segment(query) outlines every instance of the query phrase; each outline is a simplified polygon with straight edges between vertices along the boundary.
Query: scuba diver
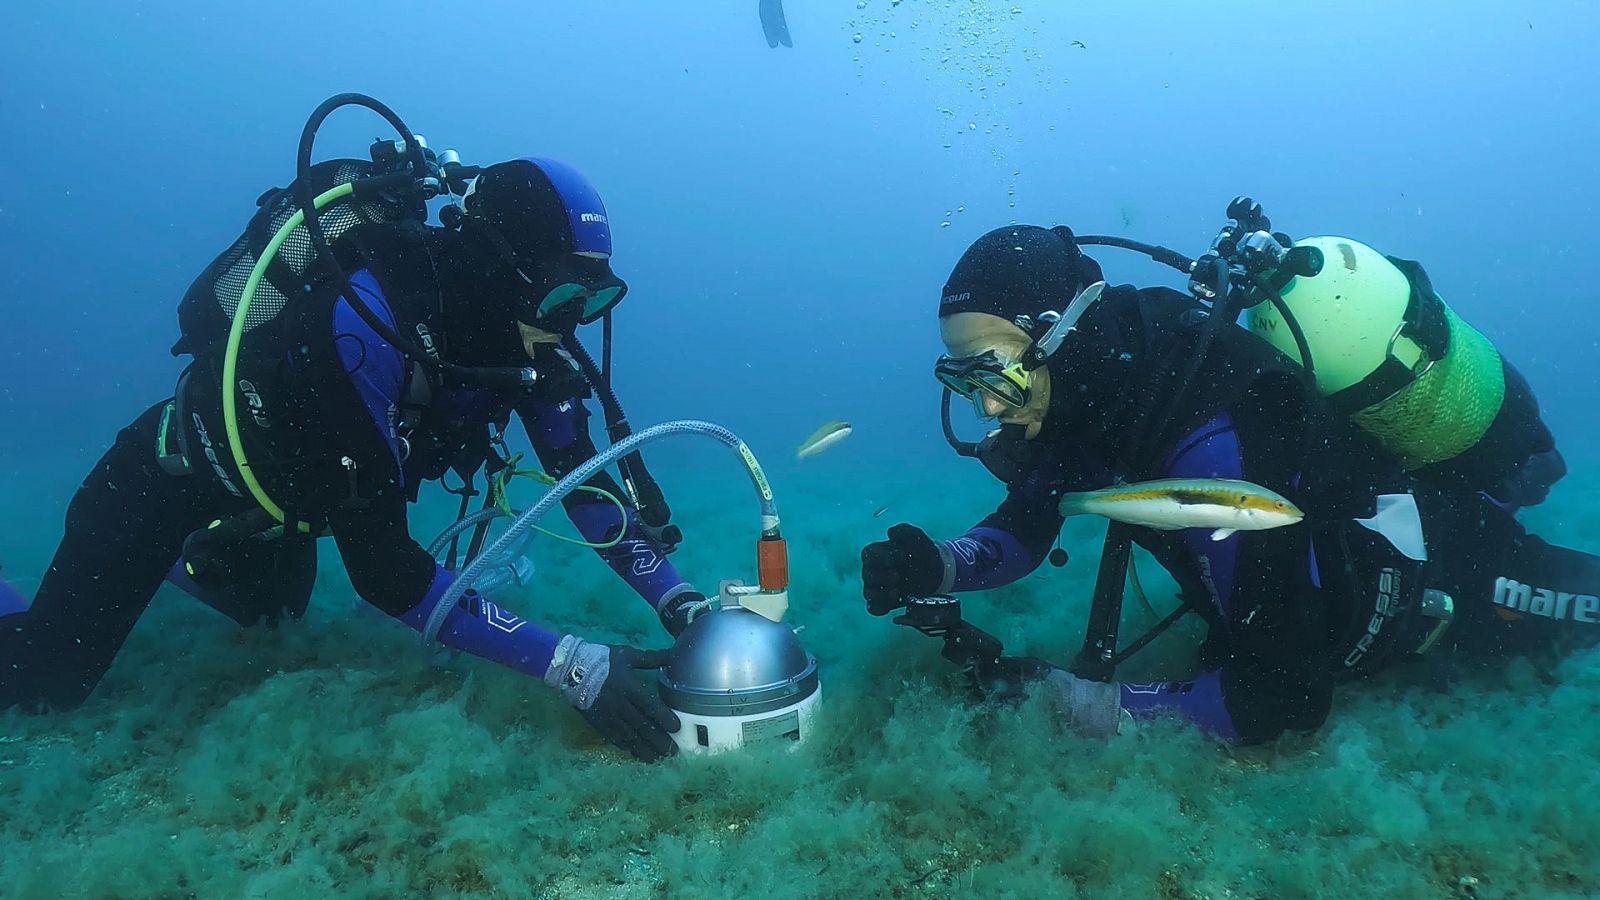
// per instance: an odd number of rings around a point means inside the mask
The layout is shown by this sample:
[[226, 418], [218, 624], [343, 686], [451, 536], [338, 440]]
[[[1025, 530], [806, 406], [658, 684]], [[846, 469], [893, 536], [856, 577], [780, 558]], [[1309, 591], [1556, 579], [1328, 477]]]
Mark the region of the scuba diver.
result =
[[[1330, 711], [1334, 686], [1424, 654], [1526, 652], [1595, 640], [1600, 626], [1600, 558], [1548, 544], [1515, 521], [1516, 508], [1541, 501], [1565, 469], [1525, 380], [1437, 297], [1421, 267], [1341, 238], [1290, 239], [1274, 232], [1254, 202], [1240, 197], [1210, 253], [1198, 260], [1117, 238], [1077, 237], [1066, 227], [1007, 226], [978, 238], [956, 264], [941, 297], [938, 322], [947, 353], [938, 360], [946, 437], [959, 453], [979, 459], [1009, 490], [997, 510], [961, 536], [939, 542], [911, 524], [898, 524], [860, 554], [867, 611], [945, 639], [945, 656], [963, 666], [980, 694], [1010, 696], [1041, 685], [1075, 729], [1106, 735], [1142, 718], [1173, 713], [1229, 741], [1252, 742], [1319, 726]], [[1082, 652], [1064, 669], [1034, 658], [1005, 656], [998, 641], [962, 620], [955, 593], [990, 589], [1017, 581], [1046, 560], [1064, 565], [1065, 552], [1051, 549], [1063, 523], [1062, 498], [1067, 494], [1154, 479], [1237, 479], [1276, 491], [1305, 511], [1305, 522], [1271, 530], [1231, 532], [1110, 522]], [[1198, 676], [1171, 682], [1118, 683], [1115, 667], [1190, 610], [1208, 622]], [[1147, 635], [1120, 649], [1117, 632], [1131, 543], [1151, 553], [1180, 586], [1180, 605]], [[1137, 248], [1190, 274], [1192, 297], [1164, 287], [1104, 286], [1100, 266], [1079, 243]], [[959, 442], [948, 418], [952, 394], [1000, 426], [977, 444]]]
[[[0, 708], [67, 709], [88, 698], [162, 581], [169, 578], [246, 626], [304, 612], [315, 577], [315, 536], [331, 533], [356, 591], [364, 600], [421, 633], [456, 576], [410, 536], [406, 511], [424, 481], [460, 475], [463, 513], [479, 466], [503, 477], [517, 466], [505, 454], [502, 430], [514, 412], [548, 473], [560, 477], [595, 456], [585, 401], [600, 392], [614, 441], [627, 432], [608, 384], [574, 334], [577, 326], [607, 318], [628, 287], [612, 270], [610, 226], [598, 192], [577, 170], [560, 161], [525, 157], [470, 171], [454, 162], [442, 176], [437, 157], [385, 110], [406, 141], [380, 144], [402, 171], [397, 176], [349, 159], [309, 165], [309, 138], [303, 139], [300, 175], [293, 187], [264, 195], [250, 229], [197, 280], [179, 309], [183, 335], [173, 352], [195, 355], [172, 399], [154, 404], [125, 428], [70, 501], [64, 537], [28, 611], [0, 617]], [[557, 688], [604, 737], [647, 762], [674, 752], [678, 719], [632, 671], [662, 666], [665, 653], [591, 642], [526, 621], [470, 589], [433, 629], [446, 647], [503, 664]], [[563, 504], [583, 540], [677, 633], [710, 604], [665, 558], [680, 535], [665, 520], [665, 505], [636, 455], [621, 487], [603, 470]], [[428, 226], [421, 196], [409, 192], [425, 167], [434, 186], [449, 179], [465, 193], [442, 227]], [[312, 193], [326, 188], [354, 199], [326, 209]], [[353, 95], [340, 95], [318, 110], [306, 133]], [[316, 203], [316, 229], [285, 224]], [[282, 226], [293, 239], [265, 250], [263, 236]], [[253, 265], [265, 280], [239, 290]]]

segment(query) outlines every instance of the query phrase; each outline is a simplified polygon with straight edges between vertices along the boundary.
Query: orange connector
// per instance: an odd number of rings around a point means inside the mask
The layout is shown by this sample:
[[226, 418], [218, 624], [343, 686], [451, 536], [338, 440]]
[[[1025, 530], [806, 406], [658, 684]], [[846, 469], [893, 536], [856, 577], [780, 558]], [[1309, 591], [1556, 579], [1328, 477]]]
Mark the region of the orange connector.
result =
[[768, 591], [778, 591], [787, 589], [789, 578], [786, 540], [780, 538], [763, 538], [758, 540], [757, 549], [758, 578], [761, 589]]

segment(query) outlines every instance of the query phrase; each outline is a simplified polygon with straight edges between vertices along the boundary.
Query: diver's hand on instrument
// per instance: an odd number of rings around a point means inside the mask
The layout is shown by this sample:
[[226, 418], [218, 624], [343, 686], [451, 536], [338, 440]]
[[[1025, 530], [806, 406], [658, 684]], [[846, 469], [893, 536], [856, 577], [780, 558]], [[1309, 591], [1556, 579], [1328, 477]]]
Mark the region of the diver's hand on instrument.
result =
[[690, 589], [678, 594], [663, 602], [658, 610], [658, 615], [665, 629], [675, 638], [696, 618], [712, 609], [712, 602], [704, 594]]
[[862, 564], [863, 595], [870, 613], [880, 617], [904, 605], [903, 597], [925, 595], [937, 592], [944, 578], [944, 560], [932, 539], [920, 529], [902, 522], [888, 529], [888, 540], [867, 545], [861, 552]]
[[675, 524], [669, 523], [658, 526], [653, 526], [640, 521], [639, 526], [646, 536], [657, 545], [664, 554], [671, 554], [677, 549], [683, 538], [681, 529]]
[[600, 735], [642, 761], [652, 762], [676, 753], [678, 748], [671, 736], [682, 726], [677, 716], [657, 695], [634, 674], [634, 670], [658, 669], [667, 663], [667, 650], [648, 650], [586, 642], [569, 634], [561, 640], [543, 680], [560, 691]]
[[1120, 685], [1115, 682], [1099, 682], [1077, 677], [1064, 670], [1054, 670], [1044, 680], [1050, 699], [1075, 730], [1091, 736], [1106, 737], [1120, 733], [1133, 720], [1120, 707]]

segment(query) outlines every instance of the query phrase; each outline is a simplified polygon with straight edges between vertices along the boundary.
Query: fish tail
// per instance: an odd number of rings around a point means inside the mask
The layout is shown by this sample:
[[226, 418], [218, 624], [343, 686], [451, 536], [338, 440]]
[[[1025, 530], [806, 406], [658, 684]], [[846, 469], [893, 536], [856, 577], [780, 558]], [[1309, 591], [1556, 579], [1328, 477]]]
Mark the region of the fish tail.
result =
[[1069, 516], [1087, 514], [1087, 502], [1096, 495], [1092, 492], [1074, 492], [1063, 494], [1058, 503], [1058, 512], [1063, 516]]

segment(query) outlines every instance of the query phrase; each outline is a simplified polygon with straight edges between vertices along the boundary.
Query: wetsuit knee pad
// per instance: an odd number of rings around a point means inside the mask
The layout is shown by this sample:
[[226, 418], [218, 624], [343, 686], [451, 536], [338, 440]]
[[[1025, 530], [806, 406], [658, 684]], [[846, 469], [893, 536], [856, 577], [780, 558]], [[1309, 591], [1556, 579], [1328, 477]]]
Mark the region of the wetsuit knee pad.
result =
[[243, 626], [275, 623], [285, 616], [297, 618], [305, 613], [315, 583], [317, 558], [315, 540], [303, 537], [290, 537], [271, 540], [248, 540], [230, 548], [222, 555], [210, 554], [207, 574], [197, 578], [184, 558], [180, 559], [168, 577], [168, 581]]

